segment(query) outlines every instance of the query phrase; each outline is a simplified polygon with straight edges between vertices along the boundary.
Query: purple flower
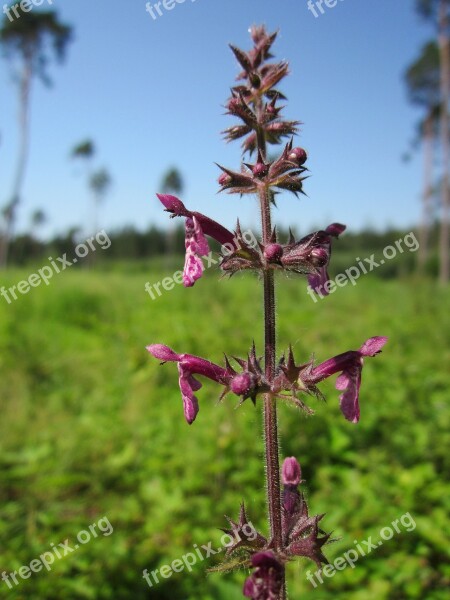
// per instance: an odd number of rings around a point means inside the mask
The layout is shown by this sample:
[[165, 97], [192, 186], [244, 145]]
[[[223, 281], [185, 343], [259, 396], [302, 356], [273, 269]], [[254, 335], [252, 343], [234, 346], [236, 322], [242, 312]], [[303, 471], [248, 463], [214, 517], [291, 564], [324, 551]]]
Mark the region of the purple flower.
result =
[[203, 358], [188, 354], [178, 354], [167, 346], [160, 344], [154, 344], [146, 347], [150, 354], [163, 362], [178, 362], [179, 385], [182, 396], [186, 421], [191, 424], [195, 419], [199, 410], [198, 400], [194, 393], [203, 386], [193, 375], [204, 376], [224, 386], [225, 390], [222, 394], [222, 399], [229, 391], [242, 398], [242, 402], [248, 398], [255, 402], [257, 394], [266, 392], [270, 389], [261, 370], [254, 346], [248, 356], [247, 360], [236, 358], [236, 360], [244, 372], [239, 373], [231, 366], [229, 360], [225, 357], [226, 368], [221, 367]]
[[308, 276], [309, 286], [317, 293], [319, 293], [323, 296], [329, 293], [326, 288], [325, 285], [329, 280], [327, 269], [331, 255], [331, 245], [332, 237], [338, 238], [338, 237], [346, 228], [346, 226], [338, 223], [334, 223], [327, 227], [325, 231], [316, 232], [321, 235], [321, 239], [320, 248], [326, 253], [327, 257], [325, 264], [320, 265], [316, 273], [313, 273]]
[[316, 286], [328, 280], [327, 268], [331, 254], [331, 242], [332, 236], [336, 236], [340, 233], [345, 230], [345, 226], [336, 223], [329, 226], [325, 231], [321, 230], [312, 233], [297, 241], [291, 233], [289, 241], [286, 245], [281, 245], [276, 242], [274, 234], [272, 241], [263, 248], [263, 255], [268, 266], [275, 268], [280, 268], [302, 274], [307, 274], [310, 284]]
[[205, 235], [207, 235], [211, 237], [221, 244], [231, 244], [232, 248], [236, 248], [236, 241], [232, 233], [218, 223], [198, 212], [189, 211], [177, 197], [169, 194], [157, 194], [158, 198], [164, 206], [167, 212], [172, 213], [171, 217], [181, 216], [186, 218], [185, 227], [186, 234], [185, 239], [186, 255], [183, 273], [183, 283], [185, 287], [191, 287], [203, 274], [203, 265], [201, 257], [208, 255], [210, 250]]
[[179, 385], [182, 397], [185, 417], [188, 424], [192, 424], [196, 417], [199, 410], [198, 400], [194, 393], [203, 386], [193, 375], [201, 375], [226, 386], [231, 378], [227, 370], [205, 359], [188, 354], [178, 354], [168, 347], [159, 343], [147, 346], [147, 349], [154, 357], [165, 362], [177, 362], [179, 374]]
[[363, 364], [363, 358], [368, 356], [372, 357], [379, 353], [387, 341], [388, 337], [377, 336], [369, 339], [364, 343], [358, 351], [348, 351], [331, 358], [314, 368], [310, 366], [300, 373], [300, 377], [303, 383], [307, 386], [310, 384], [314, 385], [334, 374], [339, 372], [341, 373], [336, 382], [336, 389], [343, 391], [340, 397], [340, 404], [341, 410], [346, 419], [354, 423], [358, 422], [360, 417], [359, 400], [359, 391], [361, 383], [361, 375]]
[[282, 565], [271, 551], [254, 553], [252, 559], [252, 563], [254, 570], [251, 576], [247, 578], [243, 590], [244, 596], [253, 600], [277, 600], [282, 587], [284, 569]]

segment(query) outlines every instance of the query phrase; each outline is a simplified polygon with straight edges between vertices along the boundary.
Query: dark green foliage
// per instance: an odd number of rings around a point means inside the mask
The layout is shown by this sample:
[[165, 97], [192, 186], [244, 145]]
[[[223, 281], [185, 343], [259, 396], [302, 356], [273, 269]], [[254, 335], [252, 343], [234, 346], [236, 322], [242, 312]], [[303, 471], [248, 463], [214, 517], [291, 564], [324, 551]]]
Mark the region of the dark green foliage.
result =
[[[174, 261], [174, 271], [181, 267], [185, 250], [184, 241], [184, 227], [180, 221], [174, 221], [176, 226], [170, 236], [163, 230], [153, 226], [144, 231], [138, 231], [132, 227], [127, 227], [115, 232], [107, 232], [113, 244], [105, 253], [97, 251], [96, 262], [108, 264], [113, 270], [117, 260], [124, 261], [136, 260], [132, 270], [149, 269], [149, 259], [164, 258], [167, 267], [167, 254], [172, 246], [178, 257], [170, 257], [170, 262]], [[376, 257], [381, 258], [383, 249], [394, 244], [415, 229], [401, 230], [391, 228], [383, 232], [366, 229], [358, 233], [345, 232], [335, 244], [329, 272], [336, 274], [357, 263], [357, 258], [364, 259], [375, 253]], [[72, 229], [64, 236], [57, 237], [47, 242], [41, 242], [28, 235], [18, 236], [11, 245], [11, 263], [22, 266], [28, 265], [40, 267], [47, 263], [48, 256], [61, 256], [65, 251], [69, 257], [74, 255], [74, 247], [84, 239], [76, 229]], [[406, 247], [404, 253], [397, 253], [395, 260], [387, 261], [383, 267], [373, 271], [373, 275], [384, 278], [391, 278], [413, 273], [417, 263], [417, 253], [408, 251]], [[430, 229], [430, 259], [426, 271], [433, 276], [437, 268], [437, 256], [438, 224]], [[279, 239], [283, 244], [289, 239], [289, 233], [284, 230], [279, 230]], [[215, 252], [219, 252], [219, 245], [211, 240], [211, 247]], [[297, 239], [310, 231], [295, 232]], [[75, 268], [84, 266], [81, 260]], [[244, 232], [247, 227], [241, 227]]]
[[[174, 365], [159, 366], [145, 351], [146, 343], [163, 341], [177, 350], [207, 355], [220, 363], [224, 337], [230, 354], [244, 355], [253, 336], [261, 353], [263, 344], [255, 327], [261, 306], [242, 310], [258, 292], [258, 278], [235, 277], [227, 284], [208, 276], [189, 291], [179, 286], [153, 302], [143, 289], [145, 281], [156, 282], [168, 273], [83, 273], [71, 270], [54, 277], [50, 286], [36, 288], [9, 305], [0, 296], [0, 396], [3, 404], [0, 425], [0, 572], [16, 570], [67, 538], [73, 544], [76, 534], [106, 515], [115, 529], [109, 537], [100, 536], [54, 565], [53, 571], [37, 573], [11, 591], [0, 579], [0, 598], [52, 600], [105, 599], [238, 600], [243, 576], [206, 575], [206, 569], [218, 563], [220, 555], [149, 588], [142, 577], [143, 568], [155, 569], [210, 541], [218, 547], [225, 514], [236, 516], [245, 492], [250, 520], [263, 513], [260, 407], [247, 403], [237, 410], [232, 396], [217, 406], [217, 388], [206, 381], [199, 393], [200, 413], [192, 428], [185, 424]], [[378, 531], [409, 510], [418, 525], [413, 532], [398, 534], [384, 545], [314, 590], [305, 578], [305, 570], [316, 568], [306, 561], [290, 566], [291, 598], [313, 599], [444, 600], [449, 590], [448, 547], [450, 412], [448, 401], [449, 330], [448, 293], [421, 281], [383, 282], [368, 274], [356, 287], [348, 286], [316, 304], [307, 296], [305, 282], [297, 277], [287, 280], [279, 306], [279, 350], [293, 340], [296, 357], [307, 360], [313, 347], [318, 361], [357, 346], [379, 331], [391, 337], [381, 357], [366, 362], [361, 391], [361, 422], [355, 426], [343, 420], [332, 381], [321, 386], [328, 403], [310, 400], [318, 415], [310, 419], [289, 406], [280, 406], [284, 455], [296, 455], [302, 463], [308, 498], [314, 513], [327, 512], [322, 525], [341, 540], [324, 549], [331, 561], [370, 535], [379, 540]], [[7, 288], [29, 275], [29, 271], [10, 271], [2, 282]], [[267, 524], [253, 521], [265, 530]]]
[[59, 22], [57, 12], [52, 11], [41, 11], [21, 12], [20, 18], [15, 18], [11, 21], [4, 15], [0, 29], [0, 46], [7, 58], [12, 59], [16, 56], [21, 56], [24, 61], [30, 63], [32, 71], [46, 84], [50, 84], [51, 80], [46, 69], [50, 59], [48, 46], [51, 45], [52, 51], [60, 62], [64, 59], [68, 44], [72, 37], [72, 27]]
[[429, 110], [440, 106], [441, 101], [440, 78], [440, 63], [439, 50], [437, 42], [433, 41], [424, 45], [419, 56], [415, 62], [410, 65], [405, 73], [405, 81], [410, 102], [416, 104], [423, 106]]

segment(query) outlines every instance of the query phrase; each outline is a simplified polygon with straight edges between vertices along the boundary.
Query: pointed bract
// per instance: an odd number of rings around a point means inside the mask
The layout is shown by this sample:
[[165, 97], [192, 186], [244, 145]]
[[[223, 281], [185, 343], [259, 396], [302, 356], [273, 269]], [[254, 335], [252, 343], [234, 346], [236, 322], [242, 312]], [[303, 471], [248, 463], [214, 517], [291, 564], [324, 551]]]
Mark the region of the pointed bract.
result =
[[257, 532], [252, 523], [248, 519], [246, 512], [244, 503], [242, 503], [240, 508], [239, 521], [237, 522], [226, 516], [226, 518], [230, 524], [230, 528], [225, 528], [221, 530], [228, 535], [234, 540], [232, 544], [227, 545], [226, 554], [228, 555], [232, 554], [238, 550], [243, 549], [252, 551], [264, 549], [267, 545], [267, 539]]

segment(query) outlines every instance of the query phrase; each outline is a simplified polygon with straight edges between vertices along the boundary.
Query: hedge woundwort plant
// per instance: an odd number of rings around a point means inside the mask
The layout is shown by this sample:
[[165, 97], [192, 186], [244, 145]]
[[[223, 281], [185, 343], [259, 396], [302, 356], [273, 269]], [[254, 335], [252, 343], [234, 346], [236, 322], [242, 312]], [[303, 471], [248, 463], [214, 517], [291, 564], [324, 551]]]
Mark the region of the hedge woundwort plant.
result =
[[[229, 114], [241, 120], [224, 131], [227, 141], [243, 138], [243, 153], [256, 156], [255, 163], [244, 162], [239, 171], [219, 166], [222, 171], [218, 181], [223, 192], [258, 195], [261, 217], [261, 238], [256, 248], [246, 242], [238, 224], [234, 233], [200, 213], [188, 210], [178, 198], [170, 195], [157, 195], [168, 213], [185, 218], [186, 252], [183, 280], [185, 286], [190, 288], [203, 273], [202, 257], [210, 253], [206, 235], [222, 244], [221, 270], [230, 275], [243, 270], [258, 271], [263, 283], [264, 313], [264, 361], [262, 366], [254, 341], [246, 359], [236, 358], [234, 366], [226, 356], [223, 367], [191, 354], [179, 353], [162, 344], [148, 345], [148, 351], [161, 362], [177, 362], [185, 418], [190, 425], [196, 418], [199, 408], [195, 393], [202, 387], [196, 376], [204, 376], [223, 386], [222, 399], [229, 391], [244, 401], [249, 398], [255, 404], [260, 397], [263, 405], [267, 501], [270, 531], [266, 538], [259, 533], [250, 540], [242, 536], [243, 527], [248, 521], [242, 504], [238, 523], [228, 518], [231, 528], [224, 531], [231, 534], [239, 532], [238, 540], [226, 553], [239, 557], [223, 568], [247, 566], [253, 570], [244, 585], [243, 596], [257, 600], [286, 600], [285, 563], [296, 556], [311, 558], [320, 567], [326, 560], [321, 548], [330, 538], [318, 526], [323, 515], [310, 516], [304, 496], [299, 487], [302, 482], [300, 465], [294, 457], [284, 459], [280, 482], [277, 400], [282, 399], [309, 413], [313, 412], [301, 398], [307, 395], [323, 398], [316, 384], [339, 372], [335, 387], [341, 391], [340, 406], [345, 418], [356, 424], [360, 415], [358, 398], [364, 357], [375, 356], [387, 341], [386, 337], [371, 337], [358, 350], [345, 352], [316, 365], [312, 359], [297, 365], [291, 348], [276, 361], [275, 270], [282, 270], [307, 275], [311, 288], [316, 289], [327, 283], [332, 240], [344, 231], [345, 226], [336, 223], [296, 241], [293, 236], [284, 245], [278, 240], [276, 228], [272, 226], [271, 210], [279, 191], [287, 190], [297, 195], [302, 192], [307, 154], [302, 148], [292, 146], [299, 122], [283, 120], [280, 102], [287, 99], [276, 87], [288, 73], [288, 62], [271, 62], [270, 49], [278, 33], [268, 34], [263, 26], [253, 26], [250, 31], [254, 46], [248, 53], [230, 46], [242, 69], [226, 106]], [[267, 159], [267, 144], [281, 144], [284, 138], [288, 139], [279, 157], [274, 160]]]

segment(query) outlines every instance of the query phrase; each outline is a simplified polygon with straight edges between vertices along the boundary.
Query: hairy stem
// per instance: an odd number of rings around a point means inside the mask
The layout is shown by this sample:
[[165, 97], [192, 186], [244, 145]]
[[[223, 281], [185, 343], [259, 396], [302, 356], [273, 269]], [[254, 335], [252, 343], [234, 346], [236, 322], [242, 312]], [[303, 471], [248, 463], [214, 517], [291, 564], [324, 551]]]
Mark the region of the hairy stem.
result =
[[[279, 450], [279, 442], [277, 420], [277, 407], [274, 399], [269, 392], [264, 398], [264, 429], [267, 496], [271, 538], [276, 550], [282, 550], [281, 492], [280, 483]], [[275, 370], [276, 348], [275, 288], [274, 275], [273, 270], [267, 270], [263, 272], [264, 295], [264, 323], [265, 345], [265, 375], [269, 381], [273, 379]], [[267, 189], [261, 189], [260, 196], [263, 244], [269, 243], [271, 232], [271, 217], [270, 194]], [[286, 596], [285, 581], [281, 591], [280, 600], [285, 600]]]
[[[271, 540], [276, 550], [282, 550], [281, 488], [280, 483], [279, 448], [279, 442], [276, 401], [269, 392], [264, 397], [264, 432], [267, 502], [268, 508]], [[265, 375], [270, 382], [274, 376], [276, 357], [276, 330], [275, 287], [274, 274], [273, 270], [264, 270], [263, 275], [265, 359]], [[261, 218], [262, 240], [263, 244], [269, 244], [272, 233], [271, 212], [271, 193], [269, 187], [261, 187], [259, 191]], [[264, 129], [261, 124], [262, 120], [263, 106], [261, 99], [254, 103], [259, 125], [256, 131], [258, 152], [262, 159], [266, 161], [266, 138]], [[279, 600], [286, 600], [286, 580], [283, 572], [283, 582]]]

